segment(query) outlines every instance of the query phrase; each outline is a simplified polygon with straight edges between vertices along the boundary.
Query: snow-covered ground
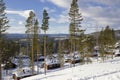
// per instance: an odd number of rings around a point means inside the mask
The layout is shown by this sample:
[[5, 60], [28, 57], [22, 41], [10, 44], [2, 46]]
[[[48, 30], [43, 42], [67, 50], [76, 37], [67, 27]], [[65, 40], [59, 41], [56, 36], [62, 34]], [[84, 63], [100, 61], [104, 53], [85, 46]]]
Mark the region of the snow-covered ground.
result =
[[[71, 67], [62, 69], [57, 69], [49, 71], [48, 72], [46, 75], [42, 74], [36, 75], [37, 76], [28, 77], [20, 80], [120, 80], [120, 57], [115, 57], [117, 58], [107, 60], [104, 62], [99, 62], [101, 61], [95, 62], [94, 62], [91, 64], [78, 65], [75, 67], [69, 68]], [[93, 60], [95, 60], [94, 58]]]
[[[120, 80], [120, 57], [114, 57], [114, 59], [108, 58], [110, 59], [105, 60], [105, 62], [101, 62], [100, 58], [98, 59], [92, 58], [90, 59], [94, 62], [93, 63], [80, 65], [81, 64], [76, 64], [76, 66], [74, 67], [69, 67], [70, 65], [69, 63], [65, 64], [64, 67], [56, 69], [51, 70], [47, 70], [47, 74], [45, 76], [44, 71], [44, 69], [43, 68], [39, 68], [39, 75], [37, 75], [21, 79], [22, 80]], [[9, 75], [5, 75], [5, 71], [3, 71], [3, 80], [12, 80], [12, 73], [16, 71], [16, 69], [12, 69], [14, 70], [9, 70]], [[24, 70], [27, 70], [28, 68], [29, 67], [24, 67]], [[37, 71], [37, 67], [35, 65], [35, 67]], [[31, 72], [25, 72], [28, 74]], [[24, 73], [21, 74], [24, 75]]]

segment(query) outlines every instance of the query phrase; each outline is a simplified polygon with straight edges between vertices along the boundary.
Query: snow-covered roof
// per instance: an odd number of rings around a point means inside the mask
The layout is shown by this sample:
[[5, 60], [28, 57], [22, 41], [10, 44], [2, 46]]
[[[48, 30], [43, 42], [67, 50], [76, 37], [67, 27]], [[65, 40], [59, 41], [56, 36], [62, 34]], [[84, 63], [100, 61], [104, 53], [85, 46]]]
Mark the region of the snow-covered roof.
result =
[[58, 62], [60, 61], [56, 58], [52, 58], [50, 59], [46, 59], [46, 64], [48, 65], [60, 63]]
[[99, 46], [95, 46], [94, 49], [95, 50], [99, 50]]
[[118, 49], [115, 50], [115, 55], [120, 54], [120, 50]]

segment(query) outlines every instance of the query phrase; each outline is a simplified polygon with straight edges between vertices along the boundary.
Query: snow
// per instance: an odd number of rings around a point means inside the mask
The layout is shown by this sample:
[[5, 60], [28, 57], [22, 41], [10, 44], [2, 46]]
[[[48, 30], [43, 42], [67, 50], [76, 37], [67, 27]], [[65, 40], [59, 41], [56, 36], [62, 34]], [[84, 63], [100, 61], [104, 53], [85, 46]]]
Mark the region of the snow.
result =
[[118, 49], [115, 50], [115, 55], [116, 55], [120, 54], [120, 50]]
[[[29, 66], [30, 62], [29, 64], [30, 60], [29, 58], [22, 58], [24, 59], [21, 58], [22, 65], [25, 66]], [[19, 65], [20, 60], [18, 59], [20, 58], [16, 59], [16, 58], [13, 60], [11, 61], [17, 65]], [[26, 65], [26, 63], [27, 63], [27, 64]]]
[[91, 59], [94, 60], [92, 64], [83, 64], [85, 65], [76, 64], [76, 67], [62, 68], [51, 70], [47, 71], [47, 74], [46, 75], [42, 73], [38, 75], [34, 76], [21, 79], [22, 80], [120, 80], [120, 58], [118, 57], [113, 58], [115, 59], [109, 59], [104, 62], [98, 61], [98, 63], [96, 59]]
[[56, 58], [50, 58], [48, 59], [47, 57], [46, 62], [47, 65], [59, 63], [59, 60]]

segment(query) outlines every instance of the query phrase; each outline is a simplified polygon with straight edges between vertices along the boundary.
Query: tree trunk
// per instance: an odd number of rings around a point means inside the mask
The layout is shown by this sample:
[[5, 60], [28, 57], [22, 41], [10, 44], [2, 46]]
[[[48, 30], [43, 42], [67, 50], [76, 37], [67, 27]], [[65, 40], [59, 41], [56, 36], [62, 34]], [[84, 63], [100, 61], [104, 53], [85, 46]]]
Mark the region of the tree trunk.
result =
[[2, 80], [2, 70], [1, 63], [1, 59], [0, 61], [0, 80]]
[[31, 61], [32, 63], [31, 62], [32, 68], [32, 75], [34, 75], [34, 45], [33, 47], [34, 40], [32, 40], [32, 54], [31, 55], [32, 59]]
[[[2, 66], [1, 68], [2, 60], [2, 56], [1, 55], [2, 55], [1, 51], [2, 51], [0, 47], [0, 79], [1, 80], [2, 80]], [[0, 45], [1, 43], [1, 32], [0, 34]]]
[[44, 70], [46, 76], [46, 68], [47, 70], [46, 61], [46, 31], [44, 31], [44, 58], [45, 56], [44, 65]]
[[[72, 38], [73, 38], [71, 35], [70, 40], [70, 55], [72, 56], [73, 49], [73, 45], [72, 40], [73, 42]], [[70, 67], [72, 67], [72, 58], [70, 61]], [[70, 34], [71, 34], [71, 33], [70, 32]]]

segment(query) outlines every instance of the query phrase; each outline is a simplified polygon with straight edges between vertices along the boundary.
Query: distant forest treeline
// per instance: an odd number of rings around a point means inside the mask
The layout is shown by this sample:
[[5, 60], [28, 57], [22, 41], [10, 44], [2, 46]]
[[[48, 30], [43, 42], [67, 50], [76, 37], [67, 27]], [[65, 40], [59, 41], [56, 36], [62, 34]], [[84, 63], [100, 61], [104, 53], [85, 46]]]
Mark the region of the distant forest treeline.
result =
[[[21, 39], [26, 38], [26, 34], [23, 34], [14, 33], [10, 34], [6, 34], [6, 37], [9, 39]], [[64, 36], [68, 37], [70, 35], [68, 34], [47, 34], [48, 37], [57, 37]], [[115, 35], [116, 39], [120, 39], [120, 30], [115, 30]], [[90, 33], [91, 35], [96, 36], [96, 33], [100, 34], [98, 33], [100, 32], [93, 32], [95, 33]], [[40, 34], [39, 37], [43, 37], [43, 34]]]

